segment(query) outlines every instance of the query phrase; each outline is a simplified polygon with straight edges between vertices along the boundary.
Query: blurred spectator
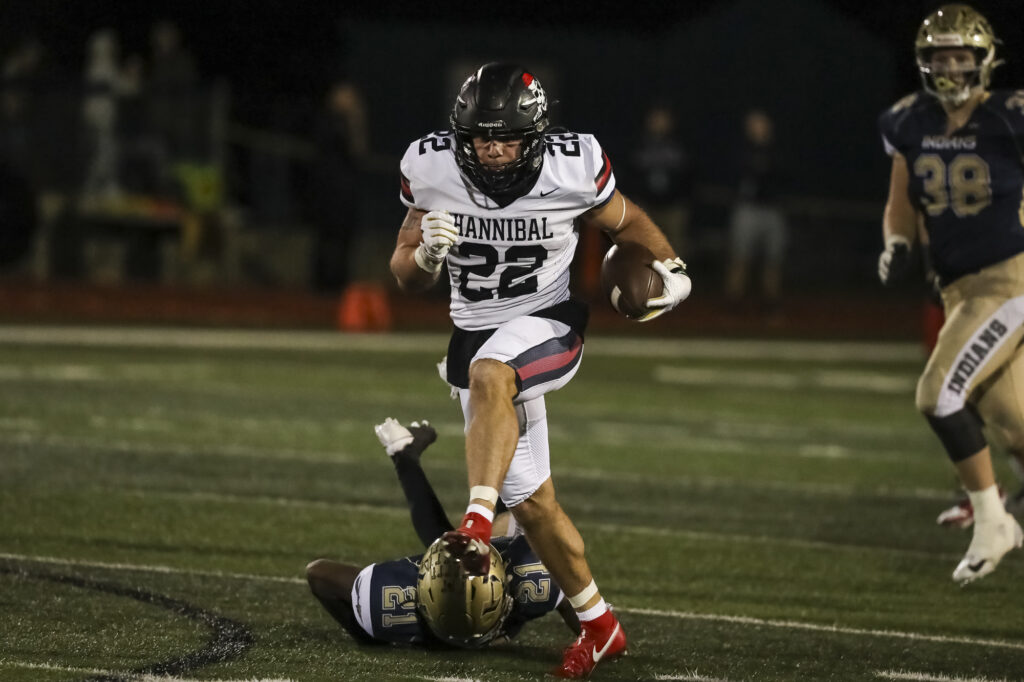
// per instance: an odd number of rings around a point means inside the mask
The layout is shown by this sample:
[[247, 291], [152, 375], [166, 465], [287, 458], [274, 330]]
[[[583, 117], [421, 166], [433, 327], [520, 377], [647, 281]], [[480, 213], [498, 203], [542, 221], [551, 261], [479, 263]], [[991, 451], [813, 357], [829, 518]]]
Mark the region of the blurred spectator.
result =
[[782, 270], [787, 237], [787, 227], [785, 217], [779, 206], [781, 174], [776, 153], [773, 121], [765, 111], [756, 108], [747, 112], [744, 118], [744, 142], [739, 161], [740, 177], [736, 201], [731, 218], [729, 240], [729, 259], [726, 275], [726, 295], [737, 302], [744, 296], [755, 256], [759, 254], [764, 258], [760, 282], [760, 296], [768, 312], [778, 312], [781, 296]]
[[317, 155], [313, 171], [313, 204], [315, 227], [312, 270], [314, 287], [321, 292], [338, 292], [350, 282], [353, 257], [354, 237], [360, 225], [360, 197], [359, 184], [360, 172], [368, 157], [368, 135], [364, 100], [358, 88], [350, 82], [342, 80], [331, 86], [326, 97], [325, 106], [316, 123], [314, 133]]
[[142, 56], [135, 54], [126, 58], [120, 72], [118, 88], [118, 111], [116, 129], [120, 152], [119, 169], [120, 183], [127, 193], [166, 197], [174, 193], [173, 184], [169, 177], [164, 147], [149, 125], [147, 105], [148, 84], [145, 77], [145, 67]]
[[87, 168], [82, 189], [83, 197], [87, 199], [106, 199], [118, 196], [120, 192], [117, 175], [118, 153], [116, 133], [117, 117], [117, 92], [120, 78], [118, 62], [119, 47], [116, 34], [110, 29], [100, 29], [89, 38], [85, 82], [85, 96], [83, 102], [83, 115], [86, 135], [87, 155]]
[[182, 46], [179, 28], [171, 21], [161, 21], [154, 26], [151, 36], [152, 58], [148, 92], [150, 126], [163, 145], [166, 154], [172, 162], [194, 158], [204, 153], [194, 134], [196, 124], [198, 78], [194, 57]]
[[2, 67], [2, 93], [0, 97], [0, 156], [8, 165], [8, 171], [18, 172], [28, 177], [34, 176], [34, 158], [33, 149], [37, 141], [36, 124], [45, 89], [50, 85], [48, 54], [42, 43], [33, 36], [22, 41], [4, 61]]
[[630, 191], [635, 200], [662, 230], [677, 253], [685, 253], [692, 187], [692, 174], [689, 159], [685, 150], [675, 137], [675, 121], [670, 108], [657, 104], [647, 111], [643, 139], [637, 146], [632, 158], [633, 182]]

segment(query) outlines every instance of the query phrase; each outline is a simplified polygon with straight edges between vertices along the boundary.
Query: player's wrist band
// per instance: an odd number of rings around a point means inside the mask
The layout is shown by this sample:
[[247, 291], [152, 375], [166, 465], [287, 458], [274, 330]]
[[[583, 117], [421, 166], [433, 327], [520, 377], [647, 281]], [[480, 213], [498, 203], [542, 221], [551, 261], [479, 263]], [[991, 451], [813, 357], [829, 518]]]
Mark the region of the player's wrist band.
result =
[[414, 253], [414, 260], [419, 268], [431, 274], [436, 275], [438, 274], [443, 263], [443, 259], [439, 260], [432, 259], [426, 252], [425, 244], [421, 243]]

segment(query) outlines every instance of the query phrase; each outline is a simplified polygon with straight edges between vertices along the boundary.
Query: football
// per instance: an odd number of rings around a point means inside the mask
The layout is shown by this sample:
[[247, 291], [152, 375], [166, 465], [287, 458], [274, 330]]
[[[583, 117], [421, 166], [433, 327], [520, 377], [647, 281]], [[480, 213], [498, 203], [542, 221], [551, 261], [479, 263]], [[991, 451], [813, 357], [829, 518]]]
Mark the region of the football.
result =
[[663, 280], [650, 265], [655, 259], [653, 254], [644, 246], [631, 242], [626, 242], [620, 245], [613, 245], [606, 254], [603, 260], [601, 270], [601, 282], [603, 290], [615, 310], [631, 319], [638, 319], [648, 311], [646, 304], [648, 299], [660, 296], [663, 290]]

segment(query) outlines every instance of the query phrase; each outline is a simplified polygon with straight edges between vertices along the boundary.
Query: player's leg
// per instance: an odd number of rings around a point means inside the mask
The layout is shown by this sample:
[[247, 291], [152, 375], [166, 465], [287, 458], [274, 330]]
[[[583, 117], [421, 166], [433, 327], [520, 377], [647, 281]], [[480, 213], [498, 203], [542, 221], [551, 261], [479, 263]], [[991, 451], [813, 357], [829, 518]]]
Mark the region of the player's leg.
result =
[[1024, 510], [1020, 508], [1024, 498], [1024, 454], [1024, 346], [1019, 346], [1010, 360], [1002, 370], [990, 380], [977, 401], [977, 409], [985, 424], [986, 431], [993, 443], [1005, 452], [1009, 459], [1010, 468], [1017, 477], [1019, 489], [1004, 500], [1007, 511], [1017, 514]]
[[954, 284], [944, 291], [947, 301], [947, 320], [940, 333], [938, 341], [918, 385], [916, 403], [943, 444], [972, 503], [975, 517], [974, 535], [967, 553], [954, 572], [954, 580], [965, 582], [984, 576], [991, 572], [1006, 553], [1021, 542], [1021, 528], [1006, 513], [1000, 500], [987, 443], [982, 432], [982, 421], [968, 403], [971, 393], [1009, 362], [1024, 333], [1019, 313], [1013, 303], [989, 297], [968, 297]]
[[375, 433], [391, 459], [409, 507], [413, 527], [424, 546], [428, 546], [444, 533], [453, 528], [420, 463], [421, 454], [437, 439], [436, 431], [427, 421], [413, 422], [407, 428], [393, 418], [389, 418], [375, 426]]
[[[550, 453], [548, 441], [546, 411], [543, 396], [517, 406], [522, 435], [506, 475], [501, 495], [525, 533], [531, 546], [567, 597], [582, 626], [580, 637], [566, 650], [562, 666], [554, 674], [564, 677], [578, 677], [588, 674], [600, 658], [613, 658], [626, 650], [626, 638], [621, 626], [602, 598], [585, 557], [583, 539], [569, 517], [557, 502], [550, 474]], [[600, 652], [597, 660], [593, 659], [592, 651]]]
[[473, 572], [486, 573], [487, 552], [496, 503], [520, 436], [520, 425], [515, 406], [566, 384], [577, 371], [582, 354], [582, 336], [567, 324], [546, 318], [523, 316], [502, 325], [476, 352], [469, 368], [469, 390], [460, 391], [466, 418], [466, 459], [471, 498], [460, 528], [444, 535], [447, 549], [463, 557], [464, 567]]
[[353, 590], [364, 568], [325, 559], [317, 559], [306, 566], [307, 581], [313, 594], [331, 616], [358, 641], [366, 643], [373, 642], [372, 638], [360, 624], [353, 608]]

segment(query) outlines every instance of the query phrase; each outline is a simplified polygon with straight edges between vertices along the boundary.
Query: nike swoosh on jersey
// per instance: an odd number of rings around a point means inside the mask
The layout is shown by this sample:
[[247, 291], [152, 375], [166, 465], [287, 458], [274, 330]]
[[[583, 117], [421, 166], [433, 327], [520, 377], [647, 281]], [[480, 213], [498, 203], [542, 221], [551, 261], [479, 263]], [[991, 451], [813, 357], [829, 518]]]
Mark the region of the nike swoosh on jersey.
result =
[[618, 633], [621, 626], [617, 622], [615, 628], [603, 647], [599, 653], [595, 645], [592, 650], [593, 661], [595, 664], [599, 662], [611, 645]]
[[551, 194], [556, 191], [557, 191], [557, 187], [556, 189], [553, 189], [546, 192], [540, 192], [539, 196], [541, 197], [545, 197]]

